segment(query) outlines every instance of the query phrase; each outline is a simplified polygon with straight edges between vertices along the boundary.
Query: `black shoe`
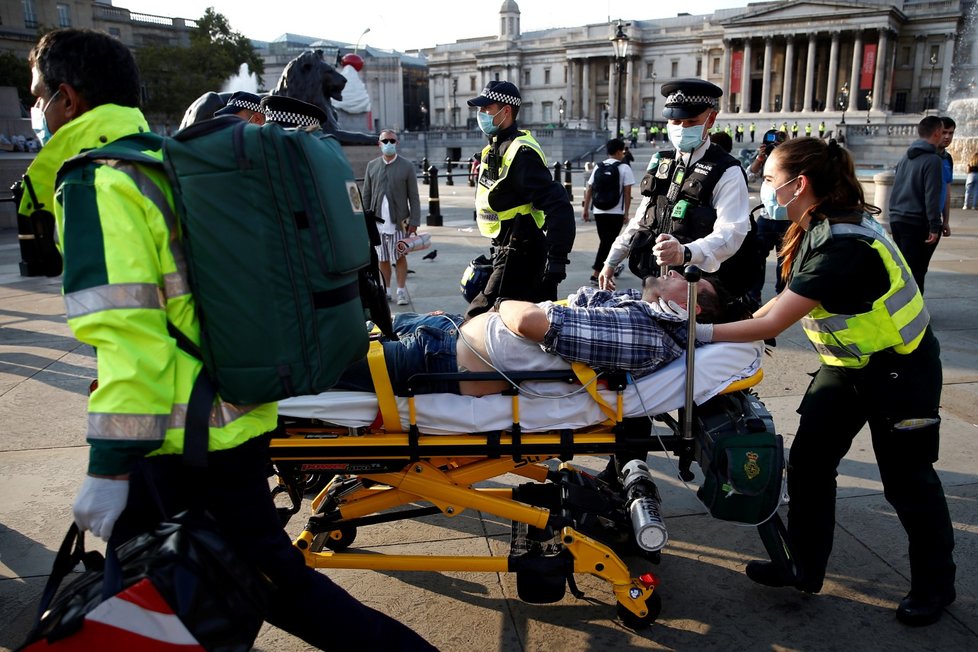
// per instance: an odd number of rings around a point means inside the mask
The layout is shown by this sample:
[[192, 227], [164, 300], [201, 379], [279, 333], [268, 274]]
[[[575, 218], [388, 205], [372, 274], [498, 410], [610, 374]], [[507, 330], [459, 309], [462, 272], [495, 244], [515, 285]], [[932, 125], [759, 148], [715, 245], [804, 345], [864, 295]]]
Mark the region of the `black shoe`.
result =
[[896, 611], [897, 620], [909, 626], [926, 626], [935, 623], [941, 616], [945, 608], [956, 600], [956, 590], [952, 587], [949, 592], [939, 593], [915, 593], [911, 591], [900, 603]]
[[818, 593], [822, 587], [822, 582], [815, 583], [796, 576], [774, 562], [755, 560], [748, 562], [745, 570], [747, 577], [756, 583], [771, 587], [793, 587], [806, 593]]

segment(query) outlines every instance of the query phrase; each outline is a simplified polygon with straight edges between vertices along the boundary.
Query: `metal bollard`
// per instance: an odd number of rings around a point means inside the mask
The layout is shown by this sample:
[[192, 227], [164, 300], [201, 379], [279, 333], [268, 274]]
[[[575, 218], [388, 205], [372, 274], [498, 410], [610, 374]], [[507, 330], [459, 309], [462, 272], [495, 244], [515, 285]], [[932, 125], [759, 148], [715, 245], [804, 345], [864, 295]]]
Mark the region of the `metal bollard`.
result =
[[570, 161], [564, 161], [564, 186], [569, 200], [574, 201], [572, 185], [572, 166]]
[[428, 171], [429, 163], [427, 157], [423, 157], [421, 162], [422, 178], [422, 185], [429, 185]]
[[432, 166], [426, 170], [429, 181], [429, 211], [426, 221], [426, 226], [442, 226], [442, 216], [440, 213], [440, 203], [437, 178], [438, 176], [438, 171], [436, 167]]
[[453, 175], [453, 165], [452, 161], [450, 157], [446, 157], [445, 164], [446, 162], [446, 185], [450, 186], [454, 186]]
[[553, 166], [553, 170], [554, 180], [559, 183], [561, 180], [561, 172], [562, 166], [560, 162], [556, 161]]

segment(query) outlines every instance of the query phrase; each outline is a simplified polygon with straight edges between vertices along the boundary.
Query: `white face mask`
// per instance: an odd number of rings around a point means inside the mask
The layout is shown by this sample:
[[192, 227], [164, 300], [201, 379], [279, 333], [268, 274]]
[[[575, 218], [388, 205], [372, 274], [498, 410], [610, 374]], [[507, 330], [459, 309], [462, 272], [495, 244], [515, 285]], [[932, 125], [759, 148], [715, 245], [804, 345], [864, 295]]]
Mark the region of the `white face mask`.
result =
[[52, 135], [47, 123], [46, 112], [60, 92], [58, 89], [51, 97], [42, 109], [35, 104], [30, 110], [32, 129], [42, 146], [46, 144], [50, 139]]
[[680, 124], [674, 124], [670, 121], [667, 125], [667, 130], [670, 141], [678, 151], [687, 153], [693, 151], [703, 143], [705, 139], [705, 124], [684, 127]]
[[786, 185], [795, 181], [799, 177], [796, 177], [775, 188], [767, 181], [762, 182], [760, 190], [760, 199], [770, 219], [777, 220], [789, 220], [787, 207], [799, 197], [797, 191], [793, 196], [784, 206], [780, 205], [777, 199], [776, 192]]

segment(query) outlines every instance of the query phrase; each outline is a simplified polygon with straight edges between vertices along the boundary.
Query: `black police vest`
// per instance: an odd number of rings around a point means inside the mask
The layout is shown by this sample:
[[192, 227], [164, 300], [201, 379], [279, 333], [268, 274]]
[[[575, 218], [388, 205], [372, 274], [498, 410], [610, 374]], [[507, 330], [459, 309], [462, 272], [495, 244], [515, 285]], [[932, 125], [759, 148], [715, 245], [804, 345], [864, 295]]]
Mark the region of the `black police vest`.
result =
[[[710, 146], [701, 159], [687, 169], [673, 200], [668, 197], [677, 165], [674, 150], [660, 152], [658, 167], [646, 173], [641, 183], [641, 193], [650, 198], [645, 214], [641, 218], [639, 230], [633, 238], [629, 258], [629, 269], [639, 277], [659, 276], [660, 270], [651, 251], [657, 237], [661, 233], [671, 234], [684, 244], [706, 236], [713, 231], [717, 215], [712, 203], [714, 188], [728, 168], [741, 165], [737, 160], [717, 146]], [[764, 268], [757, 264], [756, 246], [754, 242], [755, 224], [751, 217], [749, 231], [737, 253], [722, 264], [717, 274], [734, 297], [742, 296], [752, 285], [754, 276]]]

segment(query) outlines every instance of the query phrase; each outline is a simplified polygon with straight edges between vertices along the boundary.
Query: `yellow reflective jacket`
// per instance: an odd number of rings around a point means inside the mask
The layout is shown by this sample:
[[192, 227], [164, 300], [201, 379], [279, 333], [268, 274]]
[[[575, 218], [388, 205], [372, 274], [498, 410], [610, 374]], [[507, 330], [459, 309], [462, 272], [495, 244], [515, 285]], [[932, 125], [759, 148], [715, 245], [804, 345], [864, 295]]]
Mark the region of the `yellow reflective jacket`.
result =
[[[140, 186], [133, 179], [134, 168], [106, 163], [74, 168], [56, 183], [55, 174], [63, 161], [85, 150], [100, 147], [127, 135], [148, 131], [148, 125], [138, 109], [103, 104], [59, 128], [27, 171], [42, 204], [53, 206], [64, 263], [63, 287], [68, 323], [78, 340], [96, 347], [99, 386], [89, 398], [87, 439], [91, 446], [88, 472], [110, 476], [127, 472], [135, 459], [146, 455], [182, 452], [186, 410], [192, 386], [202, 366], [200, 361], [180, 349], [168, 332], [168, 321], [199, 345], [200, 331], [193, 298], [189, 293], [173, 210], [172, 192], [164, 176], [153, 170], [142, 171], [142, 178], [150, 182]], [[216, 399], [210, 417], [209, 450], [231, 449], [276, 427], [277, 405], [235, 406]], [[146, 152], [162, 158], [161, 150]]]
[[[522, 146], [527, 146], [540, 156], [545, 168], [547, 164], [546, 157], [540, 145], [528, 131], [521, 131], [519, 136], [513, 139], [503, 156], [497, 180], [487, 181], [481, 178], [477, 187], [476, 202], [477, 223], [481, 234], [486, 237], [494, 238], [499, 234], [501, 221], [512, 219], [518, 215], [525, 214], [532, 216], [538, 228], [542, 229], [545, 222], [545, 212], [533, 208], [532, 203], [522, 204], [503, 211], [495, 211], [491, 206], [493, 189], [504, 181], [516, 155]], [[486, 162], [492, 145], [487, 145], [482, 152], [481, 160]], [[488, 166], [483, 165], [483, 175], [488, 170]]]
[[[908, 354], [917, 348], [929, 323], [929, 314], [904, 258], [876, 221], [864, 215], [860, 224], [831, 224], [831, 237], [854, 237], [863, 240], [880, 256], [888, 275], [890, 285], [887, 291], [875, 301], [868, 312], [851, 315], [830, 313], [819, 305], [802, 320], [803, 329], [826, 365], [856, 368], [865, 366], [873, 353], [890, 348], [901, 354]], [[828, 223], [824, 221], [812, 228], [812, 237], [822, 236], [814, 230], [828, 228]]]

